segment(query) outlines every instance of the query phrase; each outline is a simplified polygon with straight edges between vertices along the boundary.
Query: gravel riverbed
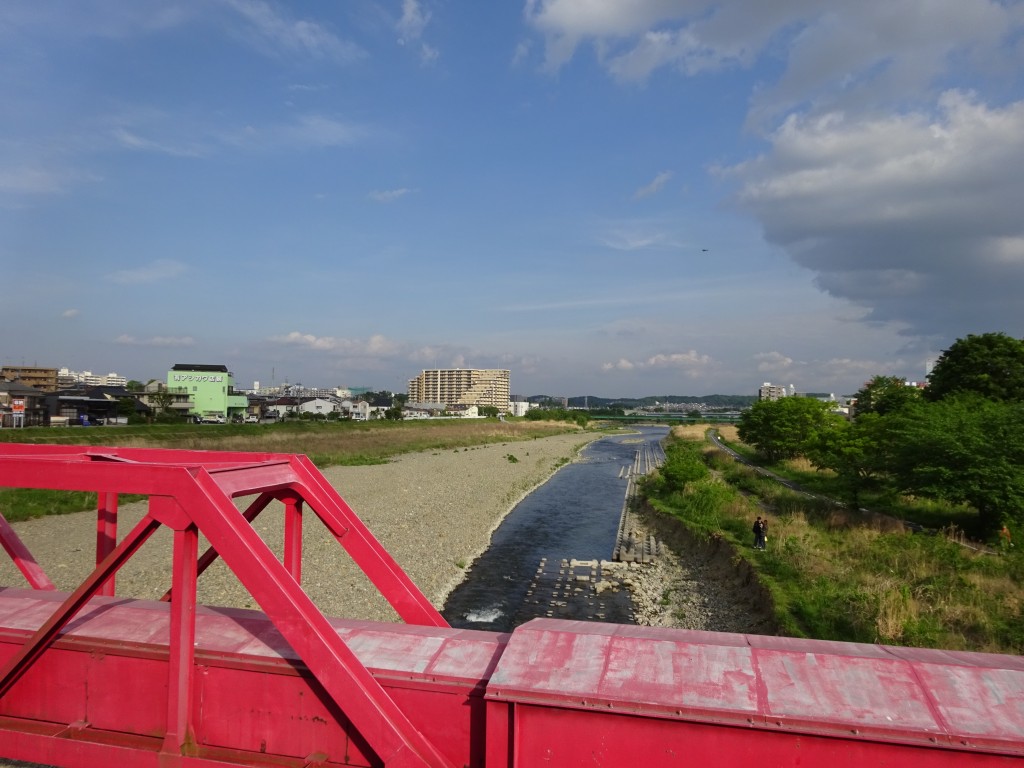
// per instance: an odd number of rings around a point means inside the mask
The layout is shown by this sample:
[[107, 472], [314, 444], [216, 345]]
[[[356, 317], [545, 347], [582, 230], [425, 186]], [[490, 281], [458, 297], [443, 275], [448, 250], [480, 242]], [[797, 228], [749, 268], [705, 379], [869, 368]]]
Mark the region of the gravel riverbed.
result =
[[[492, 531], [523, 496], [552, 476], [559, 466], [575, 459], [581, 448], [597, 435], [568, 434], [525, 441], [403, 455], [384, 465], [327, 468], [323, 474], [428, 598], [438, 609], [464, 576], [466, 567], [487, 548]], [[644, 523], [668, 545], [668, 552], [656, 564], [630, 568], [622, 580], [633, 592], [638, 624], [740, 632], [770, 632], [759, 612], [756, 597], [732, 571], [727, 559], [677, 538], [663, 520], [649, 519]], [[319, 522], [311, 519], [304, 527], [303, 587], [326, 616], [383, 621], [397, 621], [397, 615]], [[72, 590], [93, 568], [96, 518], [94, 510], [68, 515], [47, 517], [14, 524], [14, 528], [60, 590]], [[168, 588], [171, 571], [171, 534], [162, 528], [117, 575], [118, 595], [156, 599]], [[257, 605], [219, 560], [199, 580], [198, 601], [206, 604], [251, 608]], [[281, 553], [283, 524], [280, 505], [274, 504], [256, 520], [257, 529], [275, 552]], [[122, 505], [119, 511], [119, 534], [124, 535], [146, 512], [145, 502]], [[0, 558], [0, 584], [20, 586], [25, 582], [7, 558]], [[24, 765], [0, 760], [0, 767]]]

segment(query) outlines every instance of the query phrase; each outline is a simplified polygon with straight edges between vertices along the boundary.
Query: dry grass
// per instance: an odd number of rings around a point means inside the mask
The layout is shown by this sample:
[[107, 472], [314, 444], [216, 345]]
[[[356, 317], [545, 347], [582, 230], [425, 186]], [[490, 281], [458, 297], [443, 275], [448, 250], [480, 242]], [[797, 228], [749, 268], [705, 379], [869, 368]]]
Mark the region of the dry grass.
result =
[[909, 596], [905, 588], [891, 580], [876, 586], [878, 597], [878, 609], [875, 626], [879, 641], [890, 644], [899, 644], [904, 637], [905, 632], [904, 628], [919, 618], [918, 602]]
[[735, 425], [730, 424], [728, 425], [720, 425], [716, 427], [721, 437], [725, 440], [731, 442], [739, 442], [738, 427]]
[[678, 425], [672, 428], [672, 433], [675, 437], [686, 440], [695, 441], [703, 441], [707, 430], [707, 426], [698, 424]]

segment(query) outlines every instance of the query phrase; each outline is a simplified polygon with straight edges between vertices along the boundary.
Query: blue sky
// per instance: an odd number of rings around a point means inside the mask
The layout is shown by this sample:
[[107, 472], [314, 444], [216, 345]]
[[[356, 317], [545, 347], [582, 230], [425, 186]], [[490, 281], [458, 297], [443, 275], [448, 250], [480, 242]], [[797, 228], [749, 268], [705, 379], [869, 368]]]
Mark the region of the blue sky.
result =
[[174, 363], [224, 363], [243, 387], [255, 381], [405, 390], [408, 379], [428, 367], [509, 367], [515, 394], [629, 396], [755, 392], [762, 381], [848, 395], [874, 374], [924, 378], [926, 361], [966, 334], [999, 331], [1024, 337], [1024, 35], [1024, 3], [1007, 0], [860, 0], [856, 3], [609, 0], [274, 2], [270, 0], [6, 0], [0, 8], [0, 259], [2, 278], [0, 360], [160, 379]]

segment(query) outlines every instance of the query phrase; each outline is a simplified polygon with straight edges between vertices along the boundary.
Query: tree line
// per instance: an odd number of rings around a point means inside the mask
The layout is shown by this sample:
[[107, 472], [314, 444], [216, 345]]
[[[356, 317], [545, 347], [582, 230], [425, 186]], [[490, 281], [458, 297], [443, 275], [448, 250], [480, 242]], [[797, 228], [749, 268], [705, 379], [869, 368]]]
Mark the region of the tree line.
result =
[[859, 507], [864, 494], [914, 496], [969, 507], [977, 514], [977, 535], [988, 536], [1005, 524], [1024, 529], [1024, 342], [1003, 333], [988, 333], [959, 339], [941, 354], [922, 389], [908, 385], [898, 376], [874, 376], [856, 395], [850, 419], [832, 411], [829, 404], [812, 398], [792, 397], [757, 402], [738, 419], [739, 437], [769, 463], [804, 456], [815, 468], [833, 470], [849, 504]]

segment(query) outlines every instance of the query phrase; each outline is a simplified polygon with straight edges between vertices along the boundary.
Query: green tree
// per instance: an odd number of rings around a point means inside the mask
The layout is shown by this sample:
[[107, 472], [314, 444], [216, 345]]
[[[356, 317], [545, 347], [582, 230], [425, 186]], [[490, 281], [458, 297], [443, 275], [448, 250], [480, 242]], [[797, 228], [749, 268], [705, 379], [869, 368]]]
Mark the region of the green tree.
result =
[[801, 455], [813, 440], [818, 439], [821, 432], [834, 428], [843, 417], [831, 412], [828, 403], [813, 398], [795, 397], [785, 397], [774, 401], [759, 401], [741, 415], [738, 424], [738, 434], [742, 441], [755, 447], [766, 460], [771, 463]]
[[479, 414], [484, 417], [497, 417], [500, 413], [498, 408], [495, 406], [481, 406], [478, 410]]
[[873, 414], [884, 415], [898, 411], [910, 404], [920, 400], [920, 390], [916, 387], [908, 386], [903, 378], [896, 376], [875, 376], [860, 390], [855, 394], [856, 404], [856, 415], [857, 419], [866, 414]]
[[166, 413], [170, 411], [174, 398], [168, 391], [161, 389], [150, 394], [149, 398], [155, 405], [159, 413]]
[[978, 513], [979, 534], [991, 534], [1005, 522], [1012, 522], [1019, 528], [1024, 522], [1024, 404], [1000, 402], [974, 394], [962, 394], [934, 403], [923, 403], [894, 417], [894, 432], [898, 435], [891, 468], [900, 490], [922, 496], [971, 505]]
[[131, 397], [123, 397], [118, 399], [117, 411], [119, 416], [128, 419], [136, 415], [136, 400]]
[[403, 419], [403, 408], [399, 403], [388, 408], [384, 412], [384, 418], [388, 420], [393, 420], [395, 421]]
[[928, 386], [925, 391], [925, 398], [934, 402], [961, 393], [975, 393], [985, 398], [994, 400], [1024, 402], [1024, 342], [1002, 333], [987, 333], [979, 335], [969, 335], [964, 339], [959, 339], [940, 356], [928, 378]]
[[128, 380], [126, 383], [126, 390], [133, 392], [140, 392], [144, 389], [145, 385], [141, 382], [137, 380]]
[[893, 446], [890, 421], [876, 413], [860, 414], [854, 422], [837, 422], [834, 428], [820, 431], [809, 443], [806, 450], [807, 457], [816, 468], [833, 470], [844, 493], [844, 500], [854, 507], [859, 507], [862, 493], [866, 490], [879, 487], [886, 479], [892, 462]]

